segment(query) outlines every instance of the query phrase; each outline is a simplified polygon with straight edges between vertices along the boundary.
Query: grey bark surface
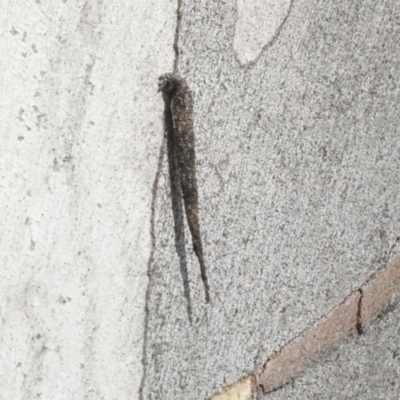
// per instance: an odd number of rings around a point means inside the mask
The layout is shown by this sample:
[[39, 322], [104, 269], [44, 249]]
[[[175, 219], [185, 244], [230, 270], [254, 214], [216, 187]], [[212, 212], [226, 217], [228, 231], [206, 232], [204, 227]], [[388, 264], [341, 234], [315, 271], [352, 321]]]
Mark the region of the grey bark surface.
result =
[[[289, 15], [276, 38], [251, 65], [239, 65], [232, 47], [236, 14], [234, 3], [197, 1], [183, 3], [181, 9], [179, 73], [186, 78], [194, 97], [197, 175], [203, 246], [212, 300], [211, 304], [204, 303], [203, 289], [194, 252], [188, 252], [187, 256], [193, 323], [189, 321], [177, 254], [174, 245], [174, 233], [167, 163], [163, 163], [160, 175], [155, 221], [155, 250], [150, 272], [144, 399], [203, 399], [242, 376], [260, 370], [265, 358], [324, 314], [384, 263], [390, 247], [400, 232], [400, 184], [399, 102], [400, 6], [396, 1], [350, 2], [301, 0], [293, 2]], [[302, 373], [299, 378], [269, 396], [274, 399], [331, 398], [396, 399], [399, 395], [399, 309], [395, 309], [365, 328], [363, 335], [351, 336], [331, 354]], [[190, 248], [190, 237], [186, 236], [186, 247]]]
[[161, 115], [163, 108], [157, 93], [157, 78], [173, 58], [174, 4], [163, 0], [138, 4], [131, 1], [83, 0], [62, 1], [42, 0], [17, 2], [0, 0], [0, 241], [0, 399], [137, 399], [143, 374], [142, 362], [148, 263], [151, 252], [150, 222], [153, 184], [157, 169], [157, 158], [163, 137]]

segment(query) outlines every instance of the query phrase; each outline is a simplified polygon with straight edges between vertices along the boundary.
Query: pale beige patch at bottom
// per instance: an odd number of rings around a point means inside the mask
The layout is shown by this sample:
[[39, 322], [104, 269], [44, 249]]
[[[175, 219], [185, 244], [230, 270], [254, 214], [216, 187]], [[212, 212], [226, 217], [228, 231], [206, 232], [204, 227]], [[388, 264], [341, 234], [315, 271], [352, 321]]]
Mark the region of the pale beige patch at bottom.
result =
[[255, 389], [255, 379], [253, 375], [249, 375], [241, 379], [235, 383], [223, 389], [223, 391], [211, 397], [209, 400], [251, 400], [253, 396]]

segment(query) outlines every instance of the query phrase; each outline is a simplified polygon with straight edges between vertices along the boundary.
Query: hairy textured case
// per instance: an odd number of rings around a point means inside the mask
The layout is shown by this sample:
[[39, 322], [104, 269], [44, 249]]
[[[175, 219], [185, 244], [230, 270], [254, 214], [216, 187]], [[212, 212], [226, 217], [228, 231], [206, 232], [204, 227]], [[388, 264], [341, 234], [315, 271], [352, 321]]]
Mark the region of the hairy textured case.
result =
[[187, 221], [190, 229], [193, 245], [193, 249], [199, 261], [200, 265], [201, 275], [205, 290], [206, 302], [210, 301], [209, 288], [204, 261], [203, 254], [198, 213], [198, 197], [195, 164], [195, 141], [193, 127], [194, 122], [193, 109], [193, 99], [189, 88], [185, 80], [176, 74], [169, 73], [162, 75], [159, 79], [159, 91], [162, 91], [165, 104], [165, 127], [168, 134], [173, 136], [174, 149], [174, 153], [177, 159], [177, 163], [181, 193], [183, 199]]

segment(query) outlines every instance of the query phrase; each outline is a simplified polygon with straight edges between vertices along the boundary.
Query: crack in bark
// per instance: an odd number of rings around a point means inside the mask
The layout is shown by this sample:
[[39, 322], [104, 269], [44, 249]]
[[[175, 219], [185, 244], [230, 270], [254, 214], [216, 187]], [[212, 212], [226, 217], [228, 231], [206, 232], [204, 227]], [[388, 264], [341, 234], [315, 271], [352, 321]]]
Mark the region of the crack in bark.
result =
[[[287, 13], [286, 14], [281, 23], [270, 40], [263, 46], [262, 47], [258, 55], [254, 60], [247, 62], [243, 63], [239, 60], [239, 56], [237, 52], [235, 51], [234, 50], [235, 57], [238, 62], [242, 67], [254, 65], [258, 60], [266, 49], [273, 46], [273, 45], [278, 38], [280, 36], [284, 26], [286, 23], [291, 12], [293, 6], [294, 0], [290, 0], [290, 2]], [[236, 20], [235, 24], [237, 24], [238, 18], [236, 18]]]
[[[168, 138], [164, 135], [159, 153], [156, 173], [152, 188], [152, 194], [150, 222], [151, 249], [147, 269], [147, 274], [149, 278], [145, 298], [145, 319], [144, 328], [143, 349], [142, 358], [143, 372], [139, 390], [139, 399], [144, 400], [144, 391], [147, 374], [147, 366], [148, 362], [147, 357], [147, 344], [149, 320], [149, 312], [148, 308], [151, 288], [151, 266], [154, 258], [155, 248], [155, 210], [159, 178], [161, 173], [163, 158], [164, 160], [165, 144]], [[173, 47], [175, 54], [173, 65], [173, 71], [177, 73], [179, 57], [179, 36], [182, 16], [181, 11], [181, 6], [182, 0], [177, 0], [177, 19]], [[191, 321], [191, 305], [189, 300], [188, 305], [189, 318]], [[187, 292], [185, 286], [185, 295]], [[190, 301], [190, 293], [189, 295], [189, 299]]]
[[154, 258], [155, 248], [155, 210], [157, 195], [158, 184], [162, 166], [166, 138], [164, 135], [159, 153], [158, 160], [157, 169], [152, 189], [152, 196], [150, 220], [150, 227], [151, 247], [147, 270], [147, 275], [149, 279], [147, 286], [145, 298], [145, 315], [143, 347], [142, 359], [143, 371], [141, 382], [139, 389], [139, 400], [144, 400], [144, 390], [147, 373], [147, 342], [149, 319], [148, 307], [151, 287], [151, 266]]
[[357, 309], [356, 324], [356, 329], [359, 335], [362, 335], [363, 333], [362, 318], [362, 308], [363, 292], [362, 288], [359, 288], [358, 291], [360, 293], [360, 297], [359, 297]]
[[179, 58], [180, 53], [179, 48], [179, 40], [181, 24], [182, 15], [181, 10], [182, 0], [177, 0], [177, 14], [176, 12], [177, 18], [173, 47], [173, 48], [175, 52], [175, 57], [173, 65], [173, 72], [177, 74]]
[[386, 258], [386, 264], [389, 260], [391, 255], [394, 251], [396, 247], [400, 242], [400, 236], [397, 236], [389, 250]]

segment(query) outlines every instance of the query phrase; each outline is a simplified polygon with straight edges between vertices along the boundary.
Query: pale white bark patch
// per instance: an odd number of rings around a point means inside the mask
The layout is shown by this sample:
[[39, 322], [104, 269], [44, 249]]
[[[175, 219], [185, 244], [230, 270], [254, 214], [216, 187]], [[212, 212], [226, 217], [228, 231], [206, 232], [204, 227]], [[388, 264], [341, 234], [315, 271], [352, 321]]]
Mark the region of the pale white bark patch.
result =
[[0, 231], [0, 258], [1, 268], [0, 291], [0, 399], [137, 399], [143, 371], [142, 359], [144, 342], [145, 298], [148, 281], [147, 271], [151, 248], [150, 223], [152, 191], [163, 134], [162, 118], [163, 104], [157, 89], [158, 76], [172, 68], [175, 4], [168, 1], [134, 3], [130, 1], [109, 2], [32, 0], [29, 5], [5, 0], [0, 6], [0, 154]]
[[237, 16], [233, 46], [235, 52], [238, 60], [241, 65], [245, 65], [256, 60], [261, 53], [264, 47], [271, 43], [278, 33], [281, 26], [284, 22], [290, 10], [291, 0], [237, 0]]

